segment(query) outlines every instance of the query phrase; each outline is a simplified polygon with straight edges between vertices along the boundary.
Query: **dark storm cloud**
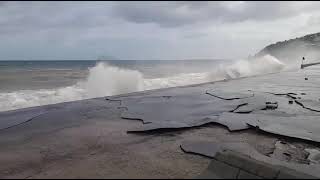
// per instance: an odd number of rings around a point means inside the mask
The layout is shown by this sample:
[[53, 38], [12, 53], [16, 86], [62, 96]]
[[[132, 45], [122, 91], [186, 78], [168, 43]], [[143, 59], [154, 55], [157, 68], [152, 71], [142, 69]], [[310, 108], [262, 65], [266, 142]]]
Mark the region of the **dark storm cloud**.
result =
[[109, 52], [113, 55], [125, 58], [157, 58], [180, 59], [187, 58], [234, 57], [245, 56], [262, 48], [269, 43], [280, 40], [295, 37], [319, 30], [320, 3], [316, 2], [224, 2], [187, 1], [167, 2], [121, 2], [89, 1], [79, 2], [65, 1], [61, 2], [53, 1], [20, 1], [4, 2], [0, 1], [0, 59], [23, 59], [27, 58], [42, 59], [52, 59], [52, 57], [67, 58], [83, 58], [94, 57]]
[[91, 28], [101, 26], [108, 24], [108, 12], [106, 12], [106, 8], [108, 8], [108, 5], [104, 4], [84, 2], [6, 2], [0, 6], [0, 33], [15, 33], [32, 31], [36, 30], [39, 31], [43, 30], [66, 29], [76, 29]]
[[190, 1], [182, 2], [177, 2], [121, 2], [115, 5], [114, 9], [114, 14], [128, 21], [139, 23], [155, 23], [165, 27], [174, 27], [191, 24], [202, 22], [209, 22], [213, 23], [217, 21], [220, 22], [239, 22], [247, 20], [266, 21], [275, 20], [297, 15], [309, 11], [318, 10], [320, 3], [300, 2], [265, 2], [261, 1], [255, 2], [250, 1], [248, 2], [204, 2]]
[[217, 23], [230, 23], [241, 22], [247, 20], [266, 21], [275, 20], [298, 15], [305, 12], [309, 12], [320, 8], [320, 3], [290, 2], [223, 2], [188, 1], [168, 2], [143, 2], [138, 2], [40, 2], [0, 2], [0, 21], [1, 33], [13, 33], [23, 31], [62, 28], [80, 28], [89, 28], [101, 26], [105, 26], [110, 20], [121, 19], [138, 24], [143, 23], [152, 23], [157, 24], [163, 27], [177, 27], [199, 23], [206, 23], [209, 25]]
[[0, 6], [1, 6], [7, 3], [6, 1], [0, 1]]

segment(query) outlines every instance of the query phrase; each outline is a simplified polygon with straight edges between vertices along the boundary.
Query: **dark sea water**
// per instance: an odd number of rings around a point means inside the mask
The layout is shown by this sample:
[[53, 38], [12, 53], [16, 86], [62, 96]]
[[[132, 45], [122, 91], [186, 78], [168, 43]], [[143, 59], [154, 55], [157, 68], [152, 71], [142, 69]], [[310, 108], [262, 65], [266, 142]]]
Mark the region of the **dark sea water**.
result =
[[89, 60], [91, 61], [0, 61], [0, 107], [1, 111], [27, 107], [82, 99], [103, 96], [112, 95], [130, 92], [152, 89], [199, 83], [215, 80], [208, 77], [208, 73], [220, 68], [220, 70], [222, 65], [230, 64], [234, 61], [226, 60], [156, 60], [144, 61], [126, 60], [100, 61]]
[[88, 77], [89, 69], [95, 67], [97, 63], [102, 62], [110, 65], [111, 66], [118, 67], [122, 69], [132, 70], [136, 70], [142, 73], [145, 78], [154, 78], [167, 77], [184, 73], [197, 73], [209, 71], [213, 68], [218, 66], [219, 64], [226, 63], [226, 61], [220, 60], [179, 60], [173, 61], [163, 60], [165, 61], [157, 60], [148, 61], [144, 60], [139, 61], [133, 60], [125, 60], [99, 61], [90, 60], [86, 61], [0, 61], [0, 92], [7, 92], [21, 90], [27, 90], [44, 89], [68, 86], [76, 83], [81, 80], [83, 80]]

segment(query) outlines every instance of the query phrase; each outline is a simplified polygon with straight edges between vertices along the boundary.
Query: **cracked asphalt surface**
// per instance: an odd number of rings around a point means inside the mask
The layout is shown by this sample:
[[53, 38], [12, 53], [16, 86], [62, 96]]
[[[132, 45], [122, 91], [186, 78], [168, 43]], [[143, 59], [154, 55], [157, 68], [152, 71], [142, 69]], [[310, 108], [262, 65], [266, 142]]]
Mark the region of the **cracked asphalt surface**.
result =
[[[254, 157], [269, 158], [285, 162], [293, 166], [298, 166], [305, 172], [311, 174], [318, 173], [320, 166], [314, 158], [310, 164], [310, 150], [320, 150], [320, 127], [318, 110], [320, 106], [320, 74], [317, 69], [307, 68], [302, 71], [291, 71], [253, 77], [188, 86], [147, 91], [109, 97], [105, 97], [17, 110], [0, 113], [0, 178], [192, 178], [197, 176], [210, 164], [210, 158], [186, 153], [179, 147], [186, 141], [198, 142], [209, 141], [218, 144], [238, 144], [231, 147], [236, 150], [245, 145], [257, 153]], [[305, 80], [303, 71], [308, 71], [312, 76]]]

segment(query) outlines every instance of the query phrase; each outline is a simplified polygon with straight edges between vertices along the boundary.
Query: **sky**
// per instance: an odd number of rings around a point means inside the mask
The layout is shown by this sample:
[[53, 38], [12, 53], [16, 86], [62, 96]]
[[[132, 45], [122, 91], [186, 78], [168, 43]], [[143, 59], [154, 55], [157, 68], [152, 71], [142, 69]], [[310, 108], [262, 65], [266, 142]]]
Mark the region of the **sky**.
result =
[[85, 1], [49, 1], [45, 2], [37, 1], [18, 1], [2, 2], [0, 4], [0, 60], [95, 60], [102, 56], [112, 59], [132, 59], [136, 60], [163, 59], [231, 59], [245, 58], [256, 53], [269, 44], [293, 38], [320, 31], [320, 2], [292, 1], [288, 2], [274, 1], [265, 2], [261, 1], [212, 1], [208, 2], [202, 1], [167, 1], [150, 2], [144, 1], [127, 2], [97, 1], [93, 2]]

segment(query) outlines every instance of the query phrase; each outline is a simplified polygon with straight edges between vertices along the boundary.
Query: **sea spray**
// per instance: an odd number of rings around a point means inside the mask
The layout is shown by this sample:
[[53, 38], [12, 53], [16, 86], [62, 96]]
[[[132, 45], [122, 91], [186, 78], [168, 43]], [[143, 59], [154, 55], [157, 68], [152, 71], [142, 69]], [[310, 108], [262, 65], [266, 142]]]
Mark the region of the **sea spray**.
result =
[[208, 73], [208, 77], [207, 77], [209, 81], [214, 81], [226, 79], [232, 79], [242, 77], [246, 77], [261, 74], [263, 74], [279, 72], [284, 69], [286, 65], [274, 57], [270, 55], [265, 55], [265, 56], [251, 60], [238, 60], [231, 64], [226, 65], [224, 64], [219, 65], [218, 67], [211, 72]]
[[167, 77], [155, 78], [145, 78], [142, 72], [134, 70], [125, 69], [113, 66], [107, 63], [102, 62], [91, 68], [89, 68], [89, 73], [86, 79], [71, 86], [53, 89], [25, 90], [14, 91], [7, 93], [0, 93], [0, 111], [4, 111], [28, 107], [44, 105], [90, 98], [107, 96], [120, 94], [138, 91], [178, 86], [208, 82], [226, 79], [230, 79], [268, 73], [278, 72], [284, 69], [287, 66], [277, 59], [269, 55], [267, 55], [258, 59], [250, 60], [239, 60], [229, 64], [221, 64], [214, 68], [210, 72], [192, 73], [183, 73], [176, 75]]
[[127, 93], [135, 91], [139, 91], [144, 90], [143, 83], [143, 74], [138, 71], [133, 70], [121, 69], [117, 67], [108, 64], [99, 62], [95, 67], [89, 69], [89, 75], [84, 85], [88, 96], [91, 97], [109, 96], [111, 95]]

